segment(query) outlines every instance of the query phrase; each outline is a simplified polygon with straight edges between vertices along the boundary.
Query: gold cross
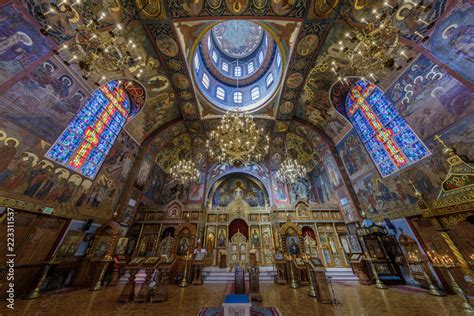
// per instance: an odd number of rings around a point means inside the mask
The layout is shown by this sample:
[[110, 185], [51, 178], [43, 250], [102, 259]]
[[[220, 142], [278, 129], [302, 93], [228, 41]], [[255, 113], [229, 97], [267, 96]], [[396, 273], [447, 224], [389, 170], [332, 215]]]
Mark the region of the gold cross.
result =
[[441, 138], [442, 137], [438, 134], [434, 136], [434, 140], [440, 143], [443, 147], [448, 148], [448, 147]]

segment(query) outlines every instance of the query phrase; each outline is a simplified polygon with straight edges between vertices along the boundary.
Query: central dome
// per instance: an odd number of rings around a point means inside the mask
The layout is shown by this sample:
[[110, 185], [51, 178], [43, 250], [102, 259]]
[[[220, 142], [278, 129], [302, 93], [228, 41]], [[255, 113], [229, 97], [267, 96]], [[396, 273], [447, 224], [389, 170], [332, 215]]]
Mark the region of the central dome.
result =
[[273, 96], [280, 82], [282, 75], [283, 64], [280, 49], [271, 35], [263, 26], [254, 22], [243, 20], [229, 20], [214, 25], [210, 30], [203, 34], [199, 41], [199, 45], [193, 54], [193, 69], [195, 81], [202, 95], [214, 106], [221, 110], [227, 111], [231, 110], [252, 111], [259, 109]]
[[219, 49], [229, 57], [234, 58], [243, 58], [248, 56], [254, 52], [262, 41], [264, 31], [262, 27], [252, 22], [241, 20], [232, 20], [223, 22], [213, 27], [212, 32], [214, 39]]

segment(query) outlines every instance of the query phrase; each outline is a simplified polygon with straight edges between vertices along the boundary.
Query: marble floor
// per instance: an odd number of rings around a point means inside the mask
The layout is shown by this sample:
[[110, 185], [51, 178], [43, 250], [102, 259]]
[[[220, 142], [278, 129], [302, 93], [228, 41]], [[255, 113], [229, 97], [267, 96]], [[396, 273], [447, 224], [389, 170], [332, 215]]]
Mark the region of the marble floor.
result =
[[[405, 287], [392, 287], [387, 290], [378, 290], [370, 286], [365, 286], [350, 282], [334, 284], [335, 295], [342, 305], [337, 306], [321, 304], [311, 297], [307, 296], [308, 288], [291, 289], [287, 286], [281, 286], [270, 284], [261, 284], [261, 292], [263, 297], [262, 306], [276, 306], [283, 316], [316, 315], [355, 315], [359, 316], [368, 315], [401, 315], [405, 316], [414, 315], [463, 315], [460, 308], [460, 301], [457, 296], [439, 297], [434, 297], [417, 288]], [[196, 315], [200, 308], [206, 306], [220, 306], [225, 295], [230, 292], [230, 284], [199, 285], [182, 289], [172, 284], [169, 289], [170, 299], [165, 303], [136, 303], [122, 304], [116, 303], [116, 299], [120, 293], [122, 286], [114, 286], [101, 291], [93, 292], [85, 289], [45, 295], [37, 300], [23, 300], [17, 299], [14, 311], [6, 310], [3, 301], [0, 310], [0, 315], [49, 315], [124, 315], [128, 316], [141, 315], [169, 315], [173, 316]]]

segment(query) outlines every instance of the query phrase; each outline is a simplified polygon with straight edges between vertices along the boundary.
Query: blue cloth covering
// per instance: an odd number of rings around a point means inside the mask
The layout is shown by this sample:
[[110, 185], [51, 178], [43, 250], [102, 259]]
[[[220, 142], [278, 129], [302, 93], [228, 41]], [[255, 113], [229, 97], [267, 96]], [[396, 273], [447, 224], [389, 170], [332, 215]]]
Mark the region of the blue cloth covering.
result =
[[224, 302], [225, 303], [250, 303], [250, 299], [248, 295], [240, 294], [228, 294], [230, 295], [226, 295]]

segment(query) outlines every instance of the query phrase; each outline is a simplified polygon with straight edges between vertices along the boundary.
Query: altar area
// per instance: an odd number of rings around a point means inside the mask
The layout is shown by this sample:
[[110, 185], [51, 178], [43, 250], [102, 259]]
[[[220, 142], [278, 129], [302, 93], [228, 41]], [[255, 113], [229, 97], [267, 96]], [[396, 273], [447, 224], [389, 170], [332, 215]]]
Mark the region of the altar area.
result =
[[179, 258], [193, 247], [199, 245], [205, 250], [204, 271], [217, 271], [217, 267], [225, 271], [231, 271], [234, 266], [249, 266], [251, 258], [260, 266], [276, 272], [275, 260], [286, 242], [280, 233], [281, 226], [289, 220], [295, 222], [300, 227], [302, 235], [295, 246], [305, 256], [319, 258], [327, 268], [347, 270], [350, 266], [348, 259], [340, 239], [348, 233], [338, 206], [318, 207], [304, 198], [307, 193], [302, 192], [292, 207], [278, 208], [271, 205], [268, 186], [256, 177], [245, 173], [237, 173], [222, 177], [215, 181], [208, 190], [204, 206], [183, 205], [179, 200], [170, 201], [162, 210], [147, 210], [139, 212], [130, 238], [137, 244], [134, 256], [165, 254], [172, 243], [182, 244], [177, 235], [177, 227], [187, 221], [197, 229], [193, 245], [189, 244], [178, 248], [180, 253], [175, 255]]

